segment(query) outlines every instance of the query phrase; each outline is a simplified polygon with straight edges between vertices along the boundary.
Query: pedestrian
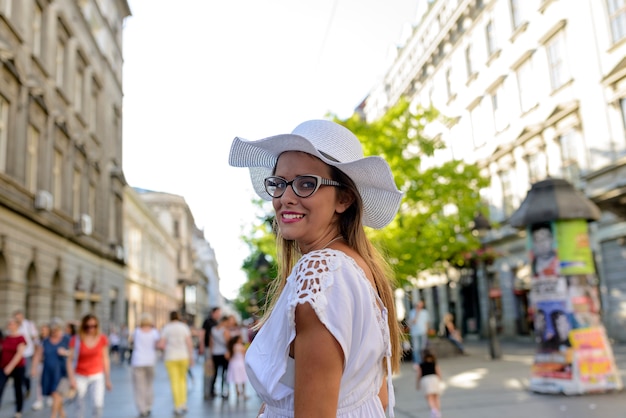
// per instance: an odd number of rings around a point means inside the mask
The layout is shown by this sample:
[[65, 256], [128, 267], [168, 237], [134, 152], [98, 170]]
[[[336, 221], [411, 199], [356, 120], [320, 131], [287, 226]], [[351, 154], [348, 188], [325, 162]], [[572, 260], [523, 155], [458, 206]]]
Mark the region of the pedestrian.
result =
[[216, 395], [215, 387], [218, 375], [220, 376], [221, 389], [220, 394], [222, 398], [227, 399], [229, 395], [228, 389], [227, 372], [229, 362], [227, 344], [231, 337], [229, 328], [231, 321], [228, 316], [225, 316], [220, 319], [217, 326], [214, 326], [211, 331], [211, 352], [215, 370], [211, 385], [211, 396], [213, 399]]
[[228, 345], [229, 361], [227, 375], [228, 383], [234, 385], [236, 390], [237, 399], [247, 399], [245, 392], [245, 386], [247, 381], [247, 377], [245, 369], [245, 363], [244, 358], [246, 349], [244, 345], [242, 335], [235, 335], [230, 338]]
[[50, 334], [37, 346], [33, 360], [33, 366], [31, 374], [34, 378], [36, 373], [35, 369], [40, 365], [42, 366], [41, 373], [41, 390], [44, 397], [52, 399], [51, 412], [50, 418], [58, 418], [65, 417], [65, 412], [63, 408], [63, 398], [69, 393], [69, 383], [67, 369], [67, 358], [69, 351], [69, 341], [70, 337], [64, 333], [64, 324], [62, 320], [58, 318], [54, 318], [50, 324]]
[[44, 340], [50, 336], [50, 324], [46, 323], [42, 323], [39, 328], [39, 337], [40, 343], [35, 348], [35, 353], [33, 357], [33, 364], [31, 368], [31, 376], [32, 380], [31, 384], [35, 386], [36, 398], [31, 407], [34, 410], [41, 410], [44, 406], [44, 400], [51, 405], [52, 401], [52, 398], [43, 396], [42, 391], [41, 375], [43, 366], [40, 362], [36, 368], [35, 365], [35, 358], [38, 348]]
[[397, 190], [389, 165], [380, 156], [364, 157], [361, 144], [354, 134], [341, 125], [326, 120], [313, 120], [302, 123], [290, 134], [274, 136], [255, 141], [234, 138], [230, 153], [230, 165], [249, 168], [254, 189], [264, 200], [271, 200], [275, 211], [275, 229], [278, 249], [277, 276], [268, 295], [270, 303], [259, 329], [246, 354], [247, 377], [264, 402], [261, 412], [265, 418], [292, 416], [383, 417], [387, 406], [392, 416], [394, 402], [391, 372], [399, 368], [401, 353], [399, 325], [396, 320], [393, 291], [389, 266], [367, 237], [363, 226], [382, 228], [392, 221], [399, 207], [402, 193]]
[[170, 382], [173, 398], [175, 415], [180, 416], [187, 412], [187, 376], [188, 370], [193, 364], [193, 349], [191, 336], [191, 332], [188, 326], [180, 320], [180, 314], [176, 311], [170, 312], [170, 322], [163, 327], [158, 347], [164, 351], [164, 359]]
[[213, 396], [211, 386], [215, 373], [215, 369], [210, 349], [211, 333], [212, 328], [217, 325], [218, 322], [221, 317], [221, 307], [213, 307], [210, 311], [210, 313], [203, 323], [202, 328], [202, 333], [199, 339], [199, 354], [204, 355], [204, 364], [203, 368], [204, 372], [203, 385], [203, 391], [204, 399], [208, 399]]
[[108, 336], [109, 346], [109, 353], [111, 357], [112, 362], [116, 364], [121, 364], [120, 347], [120, 336], [116, 328], [113, 324], [110, 329]]
[[154, 321], [152, 316], [148, 313], [143, 313], [140, 318], [139, 326], [132, 334], [131, 339], [133, 346], [130, 362], [132, 369], [132, 379], [135, 403], [139, 411], [140, 417], [150, 417], [154, 398], [154, 385], [155, 367], [157, 359], [157, 344], [160, 338], [159, 332], [154, 327]]
[[461, 352], [461, 353], [465, 354], [465, 350], [462, 341], [462, 337], [460, 333], [456, 327], [453, 320], [454, 316], [450, 313], [445, 313], [443, 321], [443, 325], [445, 336], [448, 340], [452, 342]]
[[70, 339], [67, 361], [67, 368], [71, 389], [76, 389], [75, 414], [76, 418], [85, 418], [86, 393], [91, 392], [92, 414], [94, 418], [101, 418], [104, 404], [105, 390], [112, 390], [112, 385], [110, 377], [110, 368], [109, 345], [106, 335], [101, 332], [98, 318], [92, 314], [87, 314], [82, 319], [77, 334]]
[[125, 365], [126, 363], [130, 364], [130, 337], [128, 328], [126, 324], [122, 324], [120, 328], [119, 335], [119, 351], [120, 365]]
[[417, 390], [422, 389], [431, 411], [431, 418], [441, 418], [441, 406], [440, 402], [441, 388], [441, 372], [435, 356], [432, 352], [426, 349], [423, 354], [423, 359], [416, 371], [417, 371], [416, 386]]
[[421, 353], [426, 348], [428, 340], [429, 314], [427, 310], [424, 307], [424, 302], [419, 299], [414, 305], [409, 314], [409, 322], [413, 353], [413, 361], [415, 367], [421, 363]]
[[19, 333], [23, 335], [26, 341], [26, 348], [24, 352], [25, 367], [23, 383], [25, 392], [24, 393], [24, 398], [26, 399], [30, 396], [31, 390], [31, 386], [30, 371], [36, 344], [39, 342], [38, 334], [38, 330], [33, 322], [25, 318], [24, 312], [21, 310], [16, 310], [13, 314], [14, 319], [17, 321], [19, 328]]
[[10, 377], [13, 379], [13, 383], [15, 399], [16, 411], [13, 418], [21, 418], [22, 414], [24, 398], [23, 389], [23, 385], [26, 363], [24, 355], [27, 345], [26, 339], [19, 330], [19, 324], [13, 316], [7, 323], [7, 331], [0, 343], [1, 347], [0, 362], [0, 406], [1, 404], [1, 398], [6, 384]]

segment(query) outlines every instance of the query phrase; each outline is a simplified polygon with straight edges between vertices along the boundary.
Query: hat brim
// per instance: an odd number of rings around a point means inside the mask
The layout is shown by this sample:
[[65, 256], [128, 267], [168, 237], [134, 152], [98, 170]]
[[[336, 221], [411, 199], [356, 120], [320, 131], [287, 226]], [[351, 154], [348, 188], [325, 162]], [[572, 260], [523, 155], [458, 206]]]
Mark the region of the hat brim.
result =
[[388, 225], [393, 219], [398, 211], [403, 193], [396, 188], [392, 173], [385, 160], [377, 156], [371, 156], [348, 162], [339, 162], [329, 158], [319, 151], [304, 137], [293, 134], [283, 134], [252, 141], [236, 137], [232, 143], [229, 159], [229, 165], [236, 167], [249, 167], [253, 189], [264, 201], [273, 199], [266, 193], [264, 186], [264, 179], [271, 175], [278, 158], [283, 152], [296, 150], [310, 154], [318, 158], [327, 164], [338, 168], [352, 179], [356, 185], [363, 202], [363, 225], [378, 229]]

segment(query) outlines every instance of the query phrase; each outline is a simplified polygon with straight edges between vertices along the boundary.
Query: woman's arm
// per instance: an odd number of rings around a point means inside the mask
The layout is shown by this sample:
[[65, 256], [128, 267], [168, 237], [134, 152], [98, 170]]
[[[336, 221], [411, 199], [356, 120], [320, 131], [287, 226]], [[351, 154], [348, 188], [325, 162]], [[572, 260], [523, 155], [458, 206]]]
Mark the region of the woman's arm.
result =
[[420, 366], [418, 365], [416, 372], [416, 389], [419, 390], [420, 388], [420, 384], [422, 375], [422, 371]]
[[[75, 354], [76, 349], [70, 345], [67, 351], [66, 362], [66, 368], [71, 389], [75, 389], [76, 387], [75, 374], [73, 358]], [[78, 336], [74, 340], [74, 344], [78, 344]]]
[[343, 372], [344, 356], [341, 346], [328, 330], [321, 322], [310, 304], [305, 303], [297, 305], [295, 312], [296, 335], [293, 345], [293, 354], [295, 361], [295, 395], [294, 408], [295, 416], [299, 418], [315, 418], [336, 417], [341, 377]]
[[193, 349], [193, 345], [191, 335], [187, 335], [185, 339], [185, 341], [187, 348], [189, 356], [189, 367], [193, 366], [194, 362]]
[[36, 377], [37, 375], [38, 366], [41, 361], [43, 354], [43, 347], [39, 344], [37, 344], [35, 348], [35, 353], [34, 353], [32, 362], [30, 372], [31, 377]]
[[442, 376], [439, 365], [436, 365], [435, 367], [435, 371], [437, 375], [440, 378], [438, 379], [442, 379]]
[[105, 345], [102, 350], [103, 359], [104, 371], [105, 379], [105, 383], [107, 390], [111, 390], [112, 388], [112, 384], [110, 376], [110, 362], [109, 351], [107, 345]]
[[15, 354], [7, 365], [3, 370], [4, 374], [8, 376], [9, 375], [11, 374], [14, 369], [21, 360], [23, 358], [23, 354], [26, 347], [26, 343], [22, 343], [18, 344], [17, 349]]

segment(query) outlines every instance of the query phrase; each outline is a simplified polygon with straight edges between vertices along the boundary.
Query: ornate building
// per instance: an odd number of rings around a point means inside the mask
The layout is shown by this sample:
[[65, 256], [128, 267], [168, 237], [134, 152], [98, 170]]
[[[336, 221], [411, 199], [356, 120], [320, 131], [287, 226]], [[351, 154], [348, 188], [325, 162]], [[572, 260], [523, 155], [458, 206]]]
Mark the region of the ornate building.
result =
[[[136, 189], [142, 202], [152, 213], [154, 218], [173, 244], [174, 254], [170, 258], [169, 243], [167, 249], [167, 259], [158, 261], [155, 247], [143, 254], [150, 257], [152, 262], [145, 265], [153, 270], [157, 261], [168, 267], [166, 272], [158, 272], [170, 293], [168, 301], [174, 295], [178, 303], [176, 308], [181, 310], [190, 324], [200, 326], [208, 309], [209, 297], [208, 276], [203, 264], [205, 247], [209, 245], [204, 238], [203, 233], [196, 227], [194, 219], [190, 209], [183, 197], [167, 193]], [[141, 237], [143, 241], [150, 240], [156, 244], [156, 240], [149, 237], [149, 231], [138, 229], [135, 235]], [[129, 234], [129, 246], [133, 246], [132, 238]], [[156, 277], [157, 271], [155, 270], [149, 276]], [[217, 274], [217, 268], [213, 273]]]
[[415, 26], [409, 31], [383, 81], [375, 87], [360, 108], [369, 120], [377, 118], [403, 95], [415, 104], [432, 105], [452, 119], [449, 126], [440, 126], [437, 132], [449, 147], [436, 155], [434, 163], [455, 157], [478, 163], [491, 185], [481, 193], [490, 208], [489, 219], [493, 227], [482, 240], [485, 244], [496, 248], [501, 255], [486, 269], [451, 274], [423, 287], [431, 306], [441, 311], [455, 310], [461, 327], [467, 332], [484, 333], [488, 304], [496, 310], [500, 331], [506, 335], [527, 334], [529, 330], [528, 291], [529, 267], [525, 233], [508, 226], [507, 220], [520, 204], [532, 184], [549, 177], [565, 178], [599, 205], [603, 212], [602, 218], [592, 225], [591, 237], [600, 283], [603, 320], [612, 338], [626, 342], [626, 260], [624, 256], [626, 237], [626, 67], [626, 11], [622, 2], [593, 0], [437, 0], [424, 3]]
[[41, 321], [57, 316], [67, 319], [77, 319], [87, 312], [98, 314], [104, 324], [123, 321], [124, 311], [123, 201], [125, 181], [122, 169], [122, 30], [124, 19], [131, 14], [126, 0], [0, 0], [0, 317], [5, 318], [15, 309], [22, 308], [31, 320]]

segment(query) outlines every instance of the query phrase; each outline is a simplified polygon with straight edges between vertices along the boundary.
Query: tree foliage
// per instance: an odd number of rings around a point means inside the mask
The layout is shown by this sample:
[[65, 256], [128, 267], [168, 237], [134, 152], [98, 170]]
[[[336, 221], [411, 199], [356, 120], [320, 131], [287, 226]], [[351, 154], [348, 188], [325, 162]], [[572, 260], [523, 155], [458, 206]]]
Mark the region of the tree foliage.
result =
[[443, 269], [448, 264], [460, 265], [464, 264], [463, 253], [480, 245], [472, 231], [473, 221], [480, 208], [480, 189], [487, 186], [487, 180], [481, 177], [477, 166], [449, 157], [451, 154], [439, 136], [431, 137], [424, 134], [430, 124], [449, 125], [450, 121], [433, 108], [412, 108], [407, 100], [401, 100], [380, 119], [369, 124], [356, 114], [346, 120], [334, 119], [353, 131], [362, 142], [365, 155], [379, 155], [388, 161], [399, 189], [405, 192], [399, 213], [391, 224], [382, 230], [368, 230], [368, 234], [379, 247], [385, 251], [395, 270], [400, 283], [416, 278], [419, 272]]

